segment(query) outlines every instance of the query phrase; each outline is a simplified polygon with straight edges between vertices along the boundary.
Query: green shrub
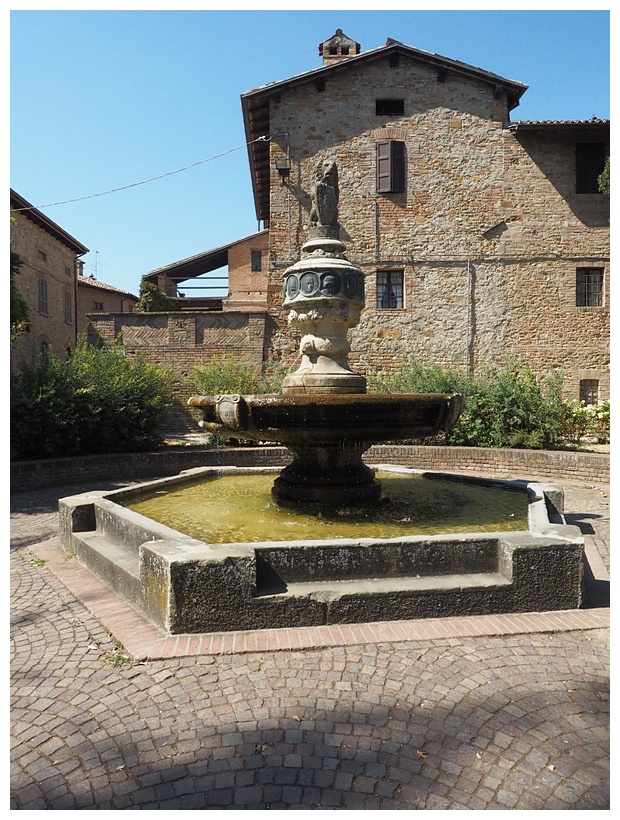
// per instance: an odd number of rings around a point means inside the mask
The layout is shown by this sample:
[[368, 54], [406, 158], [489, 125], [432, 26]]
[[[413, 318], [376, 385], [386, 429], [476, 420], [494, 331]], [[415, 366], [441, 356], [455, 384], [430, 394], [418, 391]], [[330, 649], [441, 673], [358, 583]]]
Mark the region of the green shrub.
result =
[[561, 396], [561, 377], [551, 375], [540, 384], [526, 365], [510, 358], [501, 369], [490, 368], [478, 378], [434, 365], [423, 365], [414, 361], [407, 362], [394, 374], [387, 377], [382, 388], [376, 380], [372, 380], [372, 390], [389, 388], [393, 392], [439, 392], [460, 393], [464, 399], [464, 407], [457, 424], [446, 435], [426, 442], [466, 446], [546, 449], [560, 446], [565, 430], [566, 408]]
[[144, 451], [158, 445], [162, 439], [158, 429], [170, 400], [168, 376], [165, 370], [140, 358], [126, 359], [122, 347], [98, 348], [81, 342], [67, 361], [52, 356], [46, 362], [38, 362], [25, 367], [11, 378], [11, 444], [14, 457], [23, 459], [95, 453]]
[[464, 408], [458, 423], [448, 435], [449, 443], [470, 446], [521, 448], [532, 449], [552, 449], [560, 446], [564, 435], [566, 410], [561, 397], [561, 377], [554, 375], [549, 377], [540, 384], [527, 366], [514, 360], [509, 360], [502, 370], [487, 370], [478, 381], [474, 392], [466, 397]]
[[388, 375], [383, 379], [371, 375], [367, 377], [368, 387], [368, 392], [379, 393], [386, 391], [396, 393], [459, 393], [466, 396], [473, 391], [475, 384], [473, 377], [465, 375], [454, 369], [443, 368], [434, 364], [424, 365], [414, 360], [409, 360], [401, 365], [397, 371]]
[[158, 286], [153, 282], [145, 279], [141, 279], [139, 297], [134, 309], [139, 312], [154, 312], [169, 311], [174, 309], [174, 304]]

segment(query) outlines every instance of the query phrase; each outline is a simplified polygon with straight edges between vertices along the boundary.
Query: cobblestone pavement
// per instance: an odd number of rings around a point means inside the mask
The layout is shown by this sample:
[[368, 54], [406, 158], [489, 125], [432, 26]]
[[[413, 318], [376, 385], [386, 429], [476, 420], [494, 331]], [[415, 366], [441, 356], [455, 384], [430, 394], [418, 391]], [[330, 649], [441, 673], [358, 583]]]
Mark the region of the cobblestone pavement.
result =
[[[414, 641], [376, 641], [318, 649], [181, 657], [131, 663], [101, 620], [37, 558], [37, 546], [53, 544], [57, 533], [56, 498], [86, 489], [82, 486], [16, 494], [12, 500], [11, 566], [12, 622], [12, 702], [11, 809], [294, 809], [609, 810], [609, 632], [608, 628]], [[609, 528], [607, 487], [565, 483], [568, 519], [581, 525], [587, 540], [609, 569]], [[599, 595], [598, 606], [608, 605], [608, 584], [600, 578], [591, 588]]]

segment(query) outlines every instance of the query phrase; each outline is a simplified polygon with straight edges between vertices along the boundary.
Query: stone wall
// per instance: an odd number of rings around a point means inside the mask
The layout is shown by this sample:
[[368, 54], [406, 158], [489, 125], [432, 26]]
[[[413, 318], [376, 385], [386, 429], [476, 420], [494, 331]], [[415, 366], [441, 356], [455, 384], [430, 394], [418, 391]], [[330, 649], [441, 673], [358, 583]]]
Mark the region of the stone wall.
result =
[[[137, 481], [154, 477], [172, 476], [192, 467], [229, 465], [251, 467], [281, 467], [290, 462], [291, 454], [283, 447], [244, 447], [239, 448], [198, 450], [194, 449], [70, 458], [11, 463], [11, 492], [17, 492], [42, 487], [81, 483], [91, 484], [105, 480]], [[608, 484], [610, 476], [610, 457], [604, 454], [570, 452], [397, 445], [376, 445], [367, 452], [365, 459], [370, 464], [396, 464], [431, 471], [460, 472], [503, 477], [507, 476], [540, 481], [552, 479], [561, 483], [562, 479], [588, 481], [598, 484]]]
[[[404, 58], [392, 69], [385, 60], [350, 66], [327, 81], [322, 92], [311, 82], [283, 88], [270, 103], [271, 161], [270, 277], [268, 303], [276, 325], [268, 354], [289, 363], [297, 353], [297, 342], [287, 327], [280, 296], [283, 270], [298, 257], [309, 223], [311, 177], [320, 159], [335, 159], [339, 167], [341, 239], [347, 244], [347, 257], [366, 272], [367, 305], [358, 327], [351, 332], [352, 364], [363, 373], [394, 369], [406, 358], [482, 371], [487, 364], [500, 365], [508, 355], [524, 359], [541, 378], [557, 367], [565, 372], [565, 396], [578, 399], [580, 378], [600, 380], [600, 398], [609, 398], [609, 198], [602, 195], [575, 195], [575, 141], [605, 139], [605, 131], [513, 131], [506, 128], [507, 101], [488, 84], [450, 72], [442, 83], [433, 67]], [[376, 194], [375, 143], [386, 138], [405, 142], [407, 165], [406, 193]], [[602, 267], [607, 291], [603, 307], [576, 308], [576, 272], [579, 267]], [[405, 288], [404, 309], [376, 309], [376, 273], [383, 270], [403, 270]], [[375, 115], [376, 98], [403, 98], [405, 116], [391, 119]], [[285, 185], [275, 169], [275, 160], [284, 156], [288, 148], [292, 169]]]

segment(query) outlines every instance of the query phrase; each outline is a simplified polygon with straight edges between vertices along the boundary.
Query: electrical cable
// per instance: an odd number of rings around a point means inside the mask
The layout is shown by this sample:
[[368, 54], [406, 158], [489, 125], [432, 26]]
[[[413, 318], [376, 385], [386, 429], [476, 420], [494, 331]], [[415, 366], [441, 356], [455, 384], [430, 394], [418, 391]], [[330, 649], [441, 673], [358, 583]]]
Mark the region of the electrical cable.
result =
[[125, 190], [142, 185], [170, 176], [206, 163], [246, 147], [260, 141], [267, 141], [271, 139], [270, 135], [265, 135], [232, 149], [172, 171], [138, 182], [115, 188], [94, 194], [63, 201], [56, 202], [45, 205], [11, 209], [11, 213], [33, 210], [40, 210], [51, 207], [85, 200]]

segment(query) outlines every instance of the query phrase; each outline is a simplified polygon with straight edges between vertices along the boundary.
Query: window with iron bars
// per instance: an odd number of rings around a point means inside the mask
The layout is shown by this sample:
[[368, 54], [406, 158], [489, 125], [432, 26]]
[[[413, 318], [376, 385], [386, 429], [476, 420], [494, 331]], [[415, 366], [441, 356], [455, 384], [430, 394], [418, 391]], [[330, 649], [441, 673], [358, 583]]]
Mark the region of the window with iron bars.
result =
[[589, 405], [598, 403], [599, 391], [599, 381], [594, 379], [584, 379], [579, 382], [580, 401], [584, 402]]
[[599, 268], [582, 268], [577, 270], [576, 275], [576, 306], [602, 306], [603, 292], [603, 269]]

